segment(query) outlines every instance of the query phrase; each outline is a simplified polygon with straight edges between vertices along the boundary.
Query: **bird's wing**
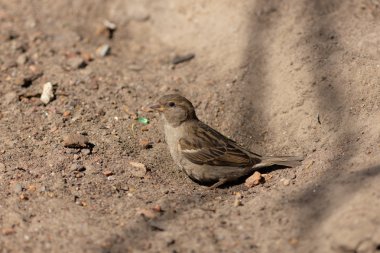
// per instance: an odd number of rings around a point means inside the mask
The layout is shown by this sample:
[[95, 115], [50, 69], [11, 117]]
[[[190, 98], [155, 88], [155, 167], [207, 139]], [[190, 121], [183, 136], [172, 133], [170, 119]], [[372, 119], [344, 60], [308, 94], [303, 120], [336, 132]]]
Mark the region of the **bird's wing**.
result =
[[187, 135], [187, 137], [180, 139], [178, 144], [180, 151], [185, 158], [194, 163], [201, 165], [205, 164], [215, 166], [242, 167], [246, 167], [251, 166], [261, 161], [261, 159], [248, 151], [239, 146], [234, 142], [210, 127], [200, 122], [196, 127], [192, 127], [188, 129], [192, 133]]

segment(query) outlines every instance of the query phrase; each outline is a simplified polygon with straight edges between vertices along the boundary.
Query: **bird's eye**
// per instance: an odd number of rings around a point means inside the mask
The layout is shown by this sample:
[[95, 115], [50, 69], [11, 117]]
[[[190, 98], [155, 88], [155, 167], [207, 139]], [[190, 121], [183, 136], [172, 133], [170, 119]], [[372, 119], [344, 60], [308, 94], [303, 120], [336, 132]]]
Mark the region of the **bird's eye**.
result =
[[170, 107], [175, 107], [177, 105], [173, 102], [169, 102], [168, 105]]

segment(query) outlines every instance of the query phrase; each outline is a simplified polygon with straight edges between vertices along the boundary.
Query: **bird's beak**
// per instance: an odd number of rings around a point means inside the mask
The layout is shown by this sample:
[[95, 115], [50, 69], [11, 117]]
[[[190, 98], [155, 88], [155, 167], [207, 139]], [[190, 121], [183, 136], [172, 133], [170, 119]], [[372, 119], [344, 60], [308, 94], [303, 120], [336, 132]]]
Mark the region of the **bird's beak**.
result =
[[147, 106], [148, 110], [151, 112], [157, 111], [159, 112], [163, 112], [164, 110], [164, 106], [160, 104], [151, 104]]

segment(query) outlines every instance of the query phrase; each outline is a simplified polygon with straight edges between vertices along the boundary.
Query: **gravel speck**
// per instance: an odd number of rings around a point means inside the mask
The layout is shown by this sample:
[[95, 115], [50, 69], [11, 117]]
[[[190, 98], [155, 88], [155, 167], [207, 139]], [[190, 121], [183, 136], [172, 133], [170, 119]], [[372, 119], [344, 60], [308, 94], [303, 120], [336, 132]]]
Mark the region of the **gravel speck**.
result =
[[85, 68], [87, 65], [86, 61], [81, 57], [77, 56], [78, 57], [69, 58], [67, 61], [68, 66], [73, 69], [78, 69]]
[[63, 143], [64, 147], [71, 148], [85, 148], [88, 146], [89, 142], [89, 138], [86, 136], [79, 134], [67, 134], [63, 139]]
[[101, 46], [96, 49], [96, 55], [100, 57], [104, 57], [110, 54], [111, 50], [111, 47], [107, 44], [105, 44]]

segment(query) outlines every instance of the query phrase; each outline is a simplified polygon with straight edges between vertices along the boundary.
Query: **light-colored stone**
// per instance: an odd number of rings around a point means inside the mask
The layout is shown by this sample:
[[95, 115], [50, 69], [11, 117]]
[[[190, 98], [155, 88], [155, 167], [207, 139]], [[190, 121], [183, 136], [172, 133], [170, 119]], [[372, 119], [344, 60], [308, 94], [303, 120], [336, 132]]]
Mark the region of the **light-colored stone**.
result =
[[111, 47], [107, 44], [105, 44], [101, 46], [96, 49], [96, 55], [100, 57], [104, 57], [110, 54], [111, 50]]
[[47, 104], [54, 99], [54, 91], [53, 84], [50, 82], [48, 82], [44, 84], [43, 89], [40, 100], [45, 104]]
[[147, 171], [146, 166], [143, 164], [138, 162], [130, 161], [129, 163], [131, 166], [131, 172], [133, 176], [137, 177], [142, 178], [146, 175]]
[[249, 188], [253, 187], [260, 184], [261, 182], [262, 184], [265, 180], [264, 177], [262, 177], [261, 173], [257, 171], [255, 172], [254, 173], [254, 174], [247, 178], [245, 182], [245, 186]]

